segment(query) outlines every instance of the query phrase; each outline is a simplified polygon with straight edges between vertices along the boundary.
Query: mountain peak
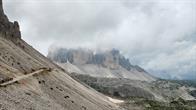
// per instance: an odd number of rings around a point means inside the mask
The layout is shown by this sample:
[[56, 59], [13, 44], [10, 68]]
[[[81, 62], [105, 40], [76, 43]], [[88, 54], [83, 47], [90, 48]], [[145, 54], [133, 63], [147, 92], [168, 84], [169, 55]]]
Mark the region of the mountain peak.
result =
[[0, 0], [0, 14], [4, 13], [3, 12], [3, 7], [2, 0]]
[[0, 15], [3, 11], [2, 0], [0, 0]]
[[2, 37], [9, 39], [13, 41], [14, 41], [19, 38], [20, 40], [21, 36], [19, 25], [17, 21], [12, 22], [14, 23], [10, 22], [9, 21], [7, 17], [4, 13], [2, 0], [0, 0], [0, 33]]
[[88, 64], [92, 64], [100, 66], [107, 68], [113, 69], [117, 69], [121, 67], [129, 71], [133, 69], [142, 72], [146, 72], [146, 71], [142, 69], [138, 66], [132, 65], [129, 60], [129, 59], [123, 56], [118, 49], [113, 49], [105, 51], [102, 51], [96, 52], [92, 50], [78, 49], [68, 49], [60, 48], [49, 52], [48, 57], [49, 58], [52, 60], [54, 60], [56, 62], [65, 63], [68, 61], [73, 64], [80, 65]]
[[[149, 74], [143, 69], [140, 67], [136, 65], [132, 65], [129, 60], [129, 59], [122, 55], [120, 51], [116, 49], [98, 51], [94, 50], [82, 49], [71, 49], [61, 48], [57, 48], [49, 51], [48, 56], [48, 58], [55, 62], [60, 66], [71, 73], [87, 74], [94, 77], [98, 77], [117, 78], [126, 78], [134, 80], [149, 81], [153, 81], [157, 79], [155, 78]], [[71, 62], [69, 63], [66, 62]]]
[[0, 22], [3, 22], [8, 21], [8, 20], [4, 13], [2, 0], [0, 0]]

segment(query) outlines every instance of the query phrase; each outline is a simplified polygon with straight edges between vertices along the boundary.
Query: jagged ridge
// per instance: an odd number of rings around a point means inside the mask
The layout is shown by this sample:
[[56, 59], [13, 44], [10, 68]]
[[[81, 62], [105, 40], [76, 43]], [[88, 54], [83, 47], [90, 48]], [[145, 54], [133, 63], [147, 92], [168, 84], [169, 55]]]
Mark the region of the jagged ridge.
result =
[[12, 22], [14, 23], [10, 22], [9, 21], [7, 17], [4, 13], [3, 8], [2, 0], [0, 0], [0, 32], [1, 36], [11, 40], [14, 41], [17, 39], [20, 39], [21, 37], [21, 35], [19, 25], [17, 21]]
[[96, 53], [93, 51], [82, 49], [67, 49], [59, 48], [61, 49], [57, 49], [54, 51], [50, 51], [48, 55], [48, 59], [49, 58], [54, 61], [62, 63], [66, 63], [69, 61], [70, 63], [77, 64], [93, 64], [114, 69], [118, 68], [120, 66], [129, 71], [133, 69], [135, 69], [138, 71], [142, 72], [146, 72], [146, 71], [137, 65], [132, 65], [129, 60], [129, 59], [124, 57], [124, 56], [120, 54], [119, 50], [115, 49], [113, 49], [110, 51], [100, 52]]
[[58, 48], [50, 51], [49, 50], [48, 58], [56, 62], [61, 66], [67, 70], [68, 70], [69, 68], [70, 72], [74, 72], [82, 74], [88, 74], [92, 76], [99, 77], [106, 77], [123, 78], [127, 78], [135, 80], [140, 80], [151, 81], [157, 79], [155, 78], [149, 74], [143, 69], [137, 65], [132, 65], [129, 60], [122, 55], [119, 50], [115, 49], [114, 49], [107, 51], [96, 52], [91, 50], [83, 49], [72, 49]]

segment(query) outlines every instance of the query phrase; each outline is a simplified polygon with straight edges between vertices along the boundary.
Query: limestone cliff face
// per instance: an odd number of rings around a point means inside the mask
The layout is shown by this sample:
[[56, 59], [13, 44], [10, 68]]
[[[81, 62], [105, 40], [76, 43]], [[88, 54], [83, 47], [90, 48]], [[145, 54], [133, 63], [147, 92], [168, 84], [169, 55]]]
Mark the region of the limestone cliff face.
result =
[[50, 51], [47, 57], [56, 62], [65, 63], [68, 61], [73, 64], [79, 65], [92, 64], [101, 66], [112, 69], [117, 69], [120, 67], [121, 67], [129, 71], [133, 69], [135, 69], [138, 71], [142, 72], [146, 72], [145, 70], [136, 65], [136, 66], [131, 64], [129, 60], [130, 59], [125, 58], [122, 54], [120, 54], [119, 50], [114, 49], [109, 51], [102, 52], [96, 53], [93, 51], [82, 49], [65, 49], [61, 48], [54, 51]]
[[19, 26], [18, 22], [14, 21], [13, 24], [11, 21], [10, 23], [7, 17], [4, 13], [3, 9], [2, 0], [0, 0], [0, 31], [1, 37], [4, 37], [13, 41], [17, 40], [15, 39], [20, 39], [21, 37], [20, 29]]
[[54, 61], [63, 68], [71, 73], [87, 74], [94, 77], [121, 78], [126, 78], [136, 80], [149, 81], [153, 81], [157, 79], [155, 78], [149, 74], [143, 69], [140, 67], [136, 65], [132, 65], [128, 59], [119, 52], [121, 51], [114, 49], [106, 51], [97, 51], [82, 49], [73, 49], [59, 48], [55, 48], [57, 49], [50, 50], [48, 54], [48, 58]]

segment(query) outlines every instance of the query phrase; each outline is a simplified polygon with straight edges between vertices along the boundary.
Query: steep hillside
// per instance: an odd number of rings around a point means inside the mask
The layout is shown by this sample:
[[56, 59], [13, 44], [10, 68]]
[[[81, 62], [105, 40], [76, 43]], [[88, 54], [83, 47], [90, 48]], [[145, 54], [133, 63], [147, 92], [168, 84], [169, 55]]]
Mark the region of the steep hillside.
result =
[[110, 51], [96, 52], [90, 50], [80, 49], [69, 49], [57, 48], [59, 49], [54, 49], [50, 51], [49, 50], [48, 58], [49, 58], [54, 61], [63, 68], [67, 70], [69, 70], [69, 72], [74, 73], [86, 74], [97, 77], [119, 78], [126, 78], [136, 80], [149, 81], [153, 81], [157, 79], [155, 78], [146, 72], [145, 70], [140, 67], [136, 65], [132, 65], [129, 60], [122, 55], [120, 53], [118, 50], [114, 49]]
[[114, 110], [121, 109], [111, 102], [103, 95], [90, 88], [85, 87], [76, 81], [72, 79], [68, 74], [59, 67], [54, 64], [21, 39], [18, 22], [11, 23], [7, 18], [3, 12], [2, 4], [2, 0], [0, 0], [0, 98], [0, 109], [3, 110]]

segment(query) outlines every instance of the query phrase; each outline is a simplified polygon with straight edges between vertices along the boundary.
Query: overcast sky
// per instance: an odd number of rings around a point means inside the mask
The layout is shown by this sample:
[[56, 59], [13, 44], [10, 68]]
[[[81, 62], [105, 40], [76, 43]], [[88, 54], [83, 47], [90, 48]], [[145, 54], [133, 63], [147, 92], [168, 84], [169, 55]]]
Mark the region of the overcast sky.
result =
[[51, 46], [62, 46], [68, 48], [75, 48], [80, 47], [94, 49], [106, 49], [117, 48], [125, 55], [130, 58], [131, 62], [134, 64], [138, 64], [153, 74], [158, 76], [161, 75], [167, 77], [177, 78], [188, 77], [196, 77], [196, 0], [4, 0], [4, 5], [5, 11], [11, 21], [17, 20], [20, 24], [22, 33], [22, 38], [38, 50], [45, 55], [47, 55], [48, 50]]

